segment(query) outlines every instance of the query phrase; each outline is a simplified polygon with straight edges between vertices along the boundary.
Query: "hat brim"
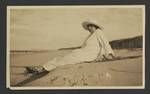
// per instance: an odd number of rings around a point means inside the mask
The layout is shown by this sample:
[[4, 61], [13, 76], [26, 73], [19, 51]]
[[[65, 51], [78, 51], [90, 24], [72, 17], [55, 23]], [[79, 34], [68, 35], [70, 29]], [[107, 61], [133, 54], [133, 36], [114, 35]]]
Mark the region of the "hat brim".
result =
[[93, 26], [97, 27], [102, 30], [101, 26], [100, 26], [96, 23], [94, 22], [86, 21], [82, 23], [83, 28], [87, 30], [89, 30], [88, 27], [89, 25], [93, 25]]

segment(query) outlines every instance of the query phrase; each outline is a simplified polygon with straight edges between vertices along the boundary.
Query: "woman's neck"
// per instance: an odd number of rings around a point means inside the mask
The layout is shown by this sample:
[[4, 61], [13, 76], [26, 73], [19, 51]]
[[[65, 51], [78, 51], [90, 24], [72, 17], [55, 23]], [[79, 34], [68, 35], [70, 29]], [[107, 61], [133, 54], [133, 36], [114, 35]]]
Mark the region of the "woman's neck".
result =
[[96, 32], [96, 29], [93, 29], [88, 31], [92, 34]]

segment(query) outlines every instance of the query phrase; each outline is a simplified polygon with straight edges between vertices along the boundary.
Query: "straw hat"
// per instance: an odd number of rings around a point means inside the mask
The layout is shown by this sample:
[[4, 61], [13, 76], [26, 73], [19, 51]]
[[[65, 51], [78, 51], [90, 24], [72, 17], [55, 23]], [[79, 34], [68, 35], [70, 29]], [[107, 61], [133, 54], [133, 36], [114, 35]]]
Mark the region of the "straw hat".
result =
[[82, 24], [83, 28], [87, 30], [88, 30], [88, 25], [92, 25], [97, 27], [102, 30], [103, 28], [103, 27], [99, 25], [96, 21], [84, 21]]

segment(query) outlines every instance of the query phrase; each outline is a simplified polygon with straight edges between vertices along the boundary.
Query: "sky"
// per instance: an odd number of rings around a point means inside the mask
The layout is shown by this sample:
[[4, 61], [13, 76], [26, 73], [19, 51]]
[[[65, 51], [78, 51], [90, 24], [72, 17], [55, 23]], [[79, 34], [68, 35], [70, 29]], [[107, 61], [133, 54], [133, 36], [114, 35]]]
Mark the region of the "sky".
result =
[[10, 28], [8, 29], [9, 33], [10, 41], [10, 49], [13, 50], [46, 50], [57, 49], [67, 47], [72, 47], [81, 45], [84, 39], [88, 36], [89, 32], [84, 29], [81, 25], [83, 21], [91, 20], [95, 21], [100, 25], [104, 27], [103, 32], [109, 41], [137, 36], [143, 34], [143, 12], [142, 8], [134, 7], [123, 8], [121, 7], [91, 7], [93, 6], [85, 7], [73, 7], [69, 6], [71, 7], [54, 7], [42, 8], [36, 7], [38, 8], [11, 8], [9, 13], [10, 15], [8, 20], [11, 22], [8, 24]]

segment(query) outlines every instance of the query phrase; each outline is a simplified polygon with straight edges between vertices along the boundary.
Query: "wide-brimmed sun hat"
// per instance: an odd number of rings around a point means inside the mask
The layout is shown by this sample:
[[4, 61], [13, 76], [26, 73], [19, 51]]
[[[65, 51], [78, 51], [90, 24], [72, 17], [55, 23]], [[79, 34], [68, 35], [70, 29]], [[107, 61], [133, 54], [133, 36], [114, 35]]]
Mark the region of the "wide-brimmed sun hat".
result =
[[103, 28], [103, 27], [99, 25], [96, 21], [85, 21], [81, 23], [83, 24], [82, 25], [84, 29], [88, 30], [88, 26], [91, 25], [95, 26], [102, 30]]

